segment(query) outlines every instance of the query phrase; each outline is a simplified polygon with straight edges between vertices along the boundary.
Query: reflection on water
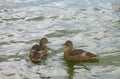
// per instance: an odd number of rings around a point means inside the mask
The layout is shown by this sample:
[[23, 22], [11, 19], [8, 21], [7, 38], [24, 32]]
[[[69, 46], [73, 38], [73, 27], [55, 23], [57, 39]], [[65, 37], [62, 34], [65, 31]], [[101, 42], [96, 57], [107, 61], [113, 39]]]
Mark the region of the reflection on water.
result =
[[68, 79], [73, 79], [74, 73], [74, 64], [72, 63], [73, 64], [68, 63], [68, 71], [67, 69], [68, 75]]
[[75, 75], [76, 72], [75, 71], [76, 68], [77, 70], [77, 67], [74, 67], [78, 65], [79, 66], [78, 70], [79, 69], [84, 69], [89, 71], [90, 70], [87, 66], [83, 64], [78, 62], [72, 62], [74, 61], [70, 62], [72, 61], [66, 61], [67, 66], [66, 64], [67, 67], [67, 71], [68, 75], [67, 73], [67, 79], [73, 79]]
[[[120, 0], [96, 0], [92, 1], [84, 0], [43, 0], [15, 0], [0, 0], [0, 79], [41, 79], [80, 79], [119, 79], [120, 69], [120, 41]], [[67, 40], [71, 40], [74, 44], [74, 47], [83, 49], [87, 51], [94, 52], [100, 55], [100, 59], [99, 62], [93, 62], [95, 63], [87, 62], [79, 62], [75, 63], [71, 62], [66, 62], [63, 58], [63, 54], [64, 48], [60, 46]], [[41, 63], [37, 64], [32, 63], [28, 57], [30, 49], [32, 45], [37, 44], [42, 37], [46, 37], [53, 43], [50, 45], [48, 45], [49, 49], [49, 55]]]

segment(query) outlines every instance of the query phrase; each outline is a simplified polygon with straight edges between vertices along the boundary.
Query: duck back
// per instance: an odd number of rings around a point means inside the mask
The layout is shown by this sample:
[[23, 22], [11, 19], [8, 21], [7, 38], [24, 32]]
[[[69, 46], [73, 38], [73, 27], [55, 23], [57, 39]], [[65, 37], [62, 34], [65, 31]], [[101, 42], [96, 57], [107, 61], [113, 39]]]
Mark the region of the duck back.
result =
[[82, 52], [86, 52], [84, 50], [80, 49], [76, 49], [72, 50], [70, 54], [73, 55], [77, 55], [78, 54], [79, 55], [84, 53]]

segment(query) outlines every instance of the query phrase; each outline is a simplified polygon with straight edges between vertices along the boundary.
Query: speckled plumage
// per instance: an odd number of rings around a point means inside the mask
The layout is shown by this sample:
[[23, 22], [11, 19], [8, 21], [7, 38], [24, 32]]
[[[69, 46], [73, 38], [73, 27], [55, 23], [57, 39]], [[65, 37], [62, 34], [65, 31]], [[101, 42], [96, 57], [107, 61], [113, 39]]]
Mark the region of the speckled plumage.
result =
[[48, 49], [46, 45], [48, 42], [47, 38], [42, 38], [40, 41], [39, 45], [35, 44], [37, 45], [33, 45], [30, 51], [30, 57], [31, 61], [36, 63], [40, 62], [43, 57], [44, 59], [44, 55], [45, 57], [48, 53], [47, 54], [48, 50]]

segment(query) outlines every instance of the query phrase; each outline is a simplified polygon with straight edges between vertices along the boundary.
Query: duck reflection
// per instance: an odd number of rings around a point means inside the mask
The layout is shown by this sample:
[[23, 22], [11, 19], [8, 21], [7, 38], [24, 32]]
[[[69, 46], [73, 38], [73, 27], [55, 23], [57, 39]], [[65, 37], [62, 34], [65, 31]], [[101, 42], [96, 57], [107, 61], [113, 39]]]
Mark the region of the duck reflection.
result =
[[82, 66], [80, 68], [82, 69], [83, 68], [87, 70], [90, 70], [87, 66], [79, 62], [71, 61], [66, 61], [67, 67], [67, 79], [74, 79], [75, 71], [76, 68], [73, 66], [78, 65]]
[[66, 61], [67, 63], [67, 68], [68, 66], [67, 71], [68, 75], [68, 79], [73, 79], [74, 73], [74, 67], [75, 63], [74, 62]]

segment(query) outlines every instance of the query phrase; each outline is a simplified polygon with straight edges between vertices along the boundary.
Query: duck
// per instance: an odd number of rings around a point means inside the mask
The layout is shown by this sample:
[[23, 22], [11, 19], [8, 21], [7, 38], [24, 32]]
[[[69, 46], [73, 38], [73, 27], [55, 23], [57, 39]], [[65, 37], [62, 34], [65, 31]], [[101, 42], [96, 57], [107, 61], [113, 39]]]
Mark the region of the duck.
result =
[[48, 53], [48, 48], [46, 44], [49, 43], [48, 39], [46, 38], [42, 38], [39, 43], [40, 44], [37, 44], [33, 45], [30, 51], [30, 55], [29, 55], [32, 62], [37, 63], [39, 63]]
[[69, 40], [65, 42], [62, 46], [68, 47], [67, 48], [64, 52], [64, 59], [66, 60], [79, 61], [83, 61], [96, 60], [97, 59], [98, 60], [99, 55], [86, 51], [85, 51], [81, 49], [73, 49], [73, 45], [72, 41]]

